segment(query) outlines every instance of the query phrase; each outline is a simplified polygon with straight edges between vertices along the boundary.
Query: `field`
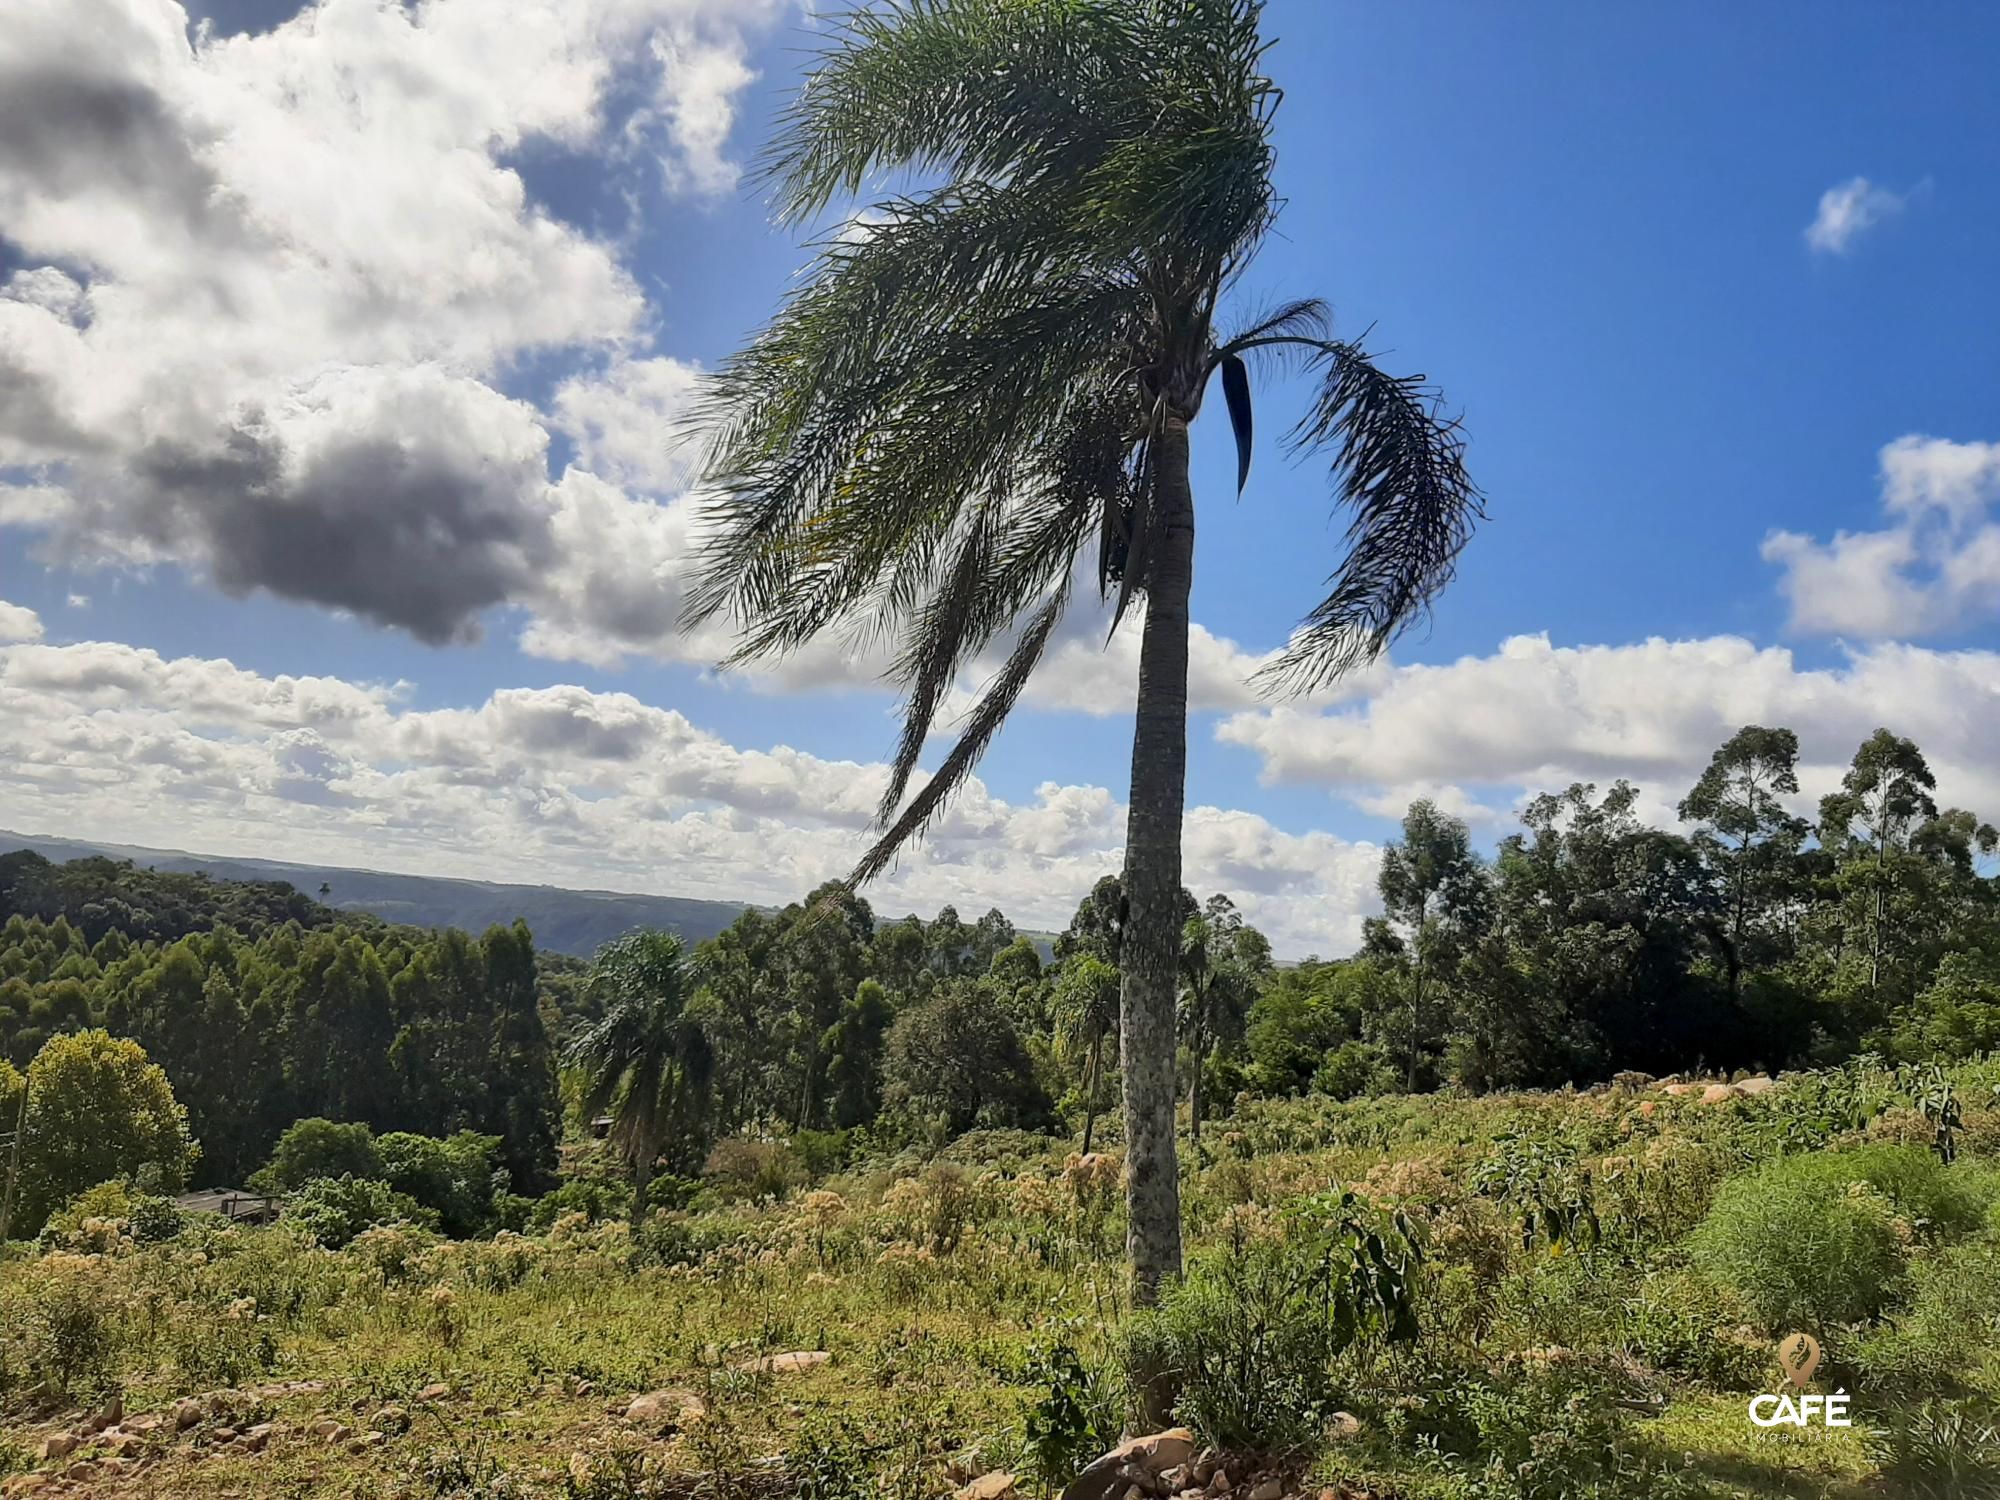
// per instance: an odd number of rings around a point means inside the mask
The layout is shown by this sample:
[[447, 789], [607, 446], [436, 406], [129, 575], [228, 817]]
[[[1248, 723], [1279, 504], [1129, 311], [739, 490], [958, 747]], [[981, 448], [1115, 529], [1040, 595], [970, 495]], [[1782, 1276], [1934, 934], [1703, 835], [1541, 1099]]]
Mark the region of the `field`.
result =
[[[932, 1154], [857, 1161], [813, 1181], [786, 1145], [738, 1142], [717, 1154], [688, 1211], [657, 1215], [641, 1230], [571, 1212], [539, 1232], [460, 1242], [384, 1225], [329, 1250], [286, 1228], [71, 1213], [0, 1272], [6, 1493], [191, 1496], [679, 1496], [921, 1499], [1003, 1470], [1023, 1495], [1054, 1491], [1130, 1425], [1135, 1350], [1181, 1354], [1180, 1415], [1224, 1448], [1263, 1447], [1204, 1483], [1264, 1496], [1328, 1488], [1345, 1497], [1996, 1494], [1993, 1398], [2000, 1395], [2000, 1067], [1973, 1064], [1950, 1075], [1951, 1118], [1902, 1103], [1895, 1075], [1860, 1066], [1711, 1100], [1636, 1080], [1591, 1094], [1245, 1102], [1184, 1159], [1192, 1280], [1164, 1315], [1132, 1320], [1122, 1292], [1117, 1166], [1044, 1136], [978, 1131]], [[1397, 1341], [1386, 1313], [1329, 1337], [1310, 1304], [1346, 1243], [1329, 1223], [1377, 1233], [1417, 1320], [1416, 1338]], [[1853, 1427], [1752, 1427], [1749, 1396], [1781, 1388], [1775, 1341], [1805, 1326], [1826, 1346], [1812, 1390], [1851, 1395]], [[580, 1182], [611, 1169], [590, 1143], [566, 1148], [566, 1170]]]

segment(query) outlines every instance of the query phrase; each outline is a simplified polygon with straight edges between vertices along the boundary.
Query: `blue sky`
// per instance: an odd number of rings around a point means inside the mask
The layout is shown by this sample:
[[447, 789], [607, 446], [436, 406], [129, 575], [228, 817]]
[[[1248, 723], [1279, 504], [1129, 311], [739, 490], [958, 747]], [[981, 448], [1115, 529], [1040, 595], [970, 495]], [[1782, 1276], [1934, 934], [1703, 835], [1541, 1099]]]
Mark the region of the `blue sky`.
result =
[[[610, 609], [652, 576], [669, 600], [685, 541], [665, 519], [683, 485], [633, 449], [632, 395], [722, 358], [770, 312], [804, 257], [736, 168], [752, 160], [816, 33], [788, 0], [589, 0], [539, 40], [554, 0], [438, 0], [407, 13], [354, 0], [300, 7], [208, 0], [209, 34], [172, 45], [184, 17], [168, 0], [31, 0], [26, 41], [0, 42], [0, 85], [81, 54], [103, 78], [149, 91], [187, 158], [134, 157], [151, 185], [184, 170], [204, 193], [198, 213], [118, 174], [123, 135], [66, 153], [0, 138], [0, 351], [38, 379], [0, 393], [0, 597], [17, 611], [0, 667], [17, 771], [0, 773], [0, 826], [259, 853], [768, 899], [838, 869], [894, 723], [865, 666], [809, 665], [781, 680], [719, 680], [660, 610]], [[2000, 490], [2000, 92], [1990, 86], [2000, 15], [1985, 5], [1385, 6], [1272, 0], [1282, 218], [1244, 300], [1319, 293], [1392, 369], [1426, 371], [1464, 415], [1490, 513], [1434, 619], [1331, 700], [1288, 708], [1197, 688], [1190, 801], [1216, 814], [1189, 833], [1191, 876], [1234, 885], [1289, 951], [1341, 951], [1369, 906], [1374, 848], [1409, 795], [1436, 794], [1496, 838], [1524, 790], [1629, 773], [1663, 818], [1726, 730], [1750, 719], [1795, 724], [1820, 790], [1876, 720], [1916, 735], [1955, 797], [1991, 816], [1999, 534], [1984, 519]], [[1080, 621], [1072, 664], [988, 755], [979, 808], [888, 884], [884, 904], [955, 899], [1046, 921], [1115, 857], [1130, 733]], [[1273, 441], [1303, 398], [1282, 381], [1259, 390], [1260, 452], [1240, 505], [1219, 411], [1198, 429], [1199, 539], [1195, 604], [1217, 680], [1280, 645], [1339, 556], [1321, 474], [1288, 464]], [[393, 537], [392, 497], [331, 478], [336, 459], [375, 439], [489, 476], [435, 567], [316, 558], [290, 535], [244, 541], [316, 504]], [[551, 586], [498, 552], [461, 584], [481, 638], [429, 645], [410, 634], [420, 594], [519, 504], [572, 518], [507, 534], [568, 580]], [[613, 762], [503, 719], [528, 707], [576, 722], [636, 719]], [[164, 353], [163, 307], [183, 308], [198, 255], [225, 294]], [[363, 706], [287, 721], [285, 678], [318, 678]], [[312, 198], [286, 183], [304, 141], [355, 167]], [[293, 356], [229, 310], [266, 297], [300, 323]], [[707, 769], [667, 784], [639, 775], [678, 748]], [[347, 85], [290, 102], [278, 83], [302, 77]], [[247, 433], [265, 470], [222, 464]]]

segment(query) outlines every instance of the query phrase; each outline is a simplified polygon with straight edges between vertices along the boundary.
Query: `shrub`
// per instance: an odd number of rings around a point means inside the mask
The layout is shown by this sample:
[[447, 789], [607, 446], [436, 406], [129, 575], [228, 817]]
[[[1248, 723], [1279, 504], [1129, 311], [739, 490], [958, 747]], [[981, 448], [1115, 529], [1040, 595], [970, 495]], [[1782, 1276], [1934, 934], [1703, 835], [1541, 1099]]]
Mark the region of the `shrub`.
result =
[[1377, 1047], [1355, 1040], [1348, 1040], [1325, 1054], [1311, 1078], [1312, 1091], [1339, 1101], [1388, 1092], [1396, 1087], [1394, 1069], [1388, 1064]]
[[327, 1249], [340, 1249], [370, 1227], [405, 1223], [428, 1230], [437, 1228], [438, 1216], [409, 1197], [393, 1190], [386, 1182], [350, 1176], [310, 1180], [286, 1200], [285, 1220]]
[[382, 1168], [375, 1175], [420, 1204], [437, 1212], [443, 1232], [458, 1237], [470, 1237], [488, 1230], [494, 1215], [495, 1175], [499, 1170], [500, 1137], [463, 1131], [443, 1140], [408, 1132], [387, 1133], [374, 1142]]
[[1033, 1347], [1027, 1361], [1026, 1379], [1042, 1392], [1024, 1416], [1024, 1445], [1031, 1475], [1045, 1494], [1057, 1493], [1085, 1464], [1115, 1443], [1119, 1427], [1117, 1406], [1109, 1383], [1085, 1365], [1068, 1335], [1059, 1335]]
[[1156, 1308], [1135, 1318], [1127, 1334], [1126, 1364], [1135, 1385], [1162, 1381], [1178, 1389], [1175, 1414], [1211, 1446], [1265, 1453], [1293, 1453], [1312, 1447], [1333, 1407], [1331, 1365], [1334, 1357], [1367, 1332], [1402, 1340], [1416, 1333], [1408, 1279], [1416, 1256], [1404, 1231], [1387, 1227], [1353, 1194], [1341, 1193], [1302, 1204], [1286, 1237], [1243, 1234], [1223, 1252], [1196, 1264], [1184, 1280], [1167, 1290]]
[[1696, 1262], [1714, 1281], [1740, 1294], [1769, 1329], [1781, 1332], [1797, 1327], [1817, 1330], [1874, 1318], [1901, 1296], [1905, 1283], [1904, 1251], [1891, 1202], [1871, 1186], [1830, 1170], [1814, 1156], [1777, 1159], [1759, 1170], [1727, 1181], [1689, 1243]]
[[1914, 1500], [1991, 1500], [2000, 1494], [2000, 1414], [1989, 1399], [1964, 1398], [1953, 1400], [1928, 1400], [1896, 1413], [1886, 1427], [1875, 1435], [1870, 1447], [1894, 1493], [1909, 1496]]
[[1873, 1386], [1940, 1395], [1951, 1390], [1981, 1359], [1992, 1358], [1991, 1341], [1980, 1334], [2000, 1327], [2000, 1242], [1983, 1239], [1947, 1248], [1916, 1263], [1913, 1269], [1914, 1292], [1907, 1313], [1872, 1335], [1861, 1346], [1857, 1360]]
[[535, 1202], [527, 1220], [536, 1233], [546, 1232], [559, 1218], [580, 1212], [589, 1223], [626, 1217], [630, 1198], [630, 1188], [622, 1184], [599, 1179], [578, 1179], [567, 1181]]
[[363, 1122], [336, 1122], [316, 1116], [295, 1121], [280, 1137], [269, 1164], [251, 1177], [251, 1185], [267, 1191], [289, 1191], [299, 1189], [315, 1179], [383, 1179], [385, 1165], [371, 1128]]

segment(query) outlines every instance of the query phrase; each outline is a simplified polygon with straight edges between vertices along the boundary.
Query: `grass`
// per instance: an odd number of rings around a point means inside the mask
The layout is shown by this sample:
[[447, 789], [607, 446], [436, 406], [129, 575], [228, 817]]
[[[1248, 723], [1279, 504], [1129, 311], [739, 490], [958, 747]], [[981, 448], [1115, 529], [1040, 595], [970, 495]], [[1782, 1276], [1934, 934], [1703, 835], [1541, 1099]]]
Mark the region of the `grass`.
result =
[[[169, 1423], [136, 1446], [147, 1495], [349, 1497], [710, 1495], [733, 1500], [783, 1492], [830, 1500], [937, 1496], [991, 1467], [1028, 1473], [1027, 1435], [1054, 1345], [1113, 1387], [1126, 1319], [1115, 1183], [1064, 1167], [1060, 1141], [1035, 1161], [1010, 1140], [1007, 1168], [876, 1161], [780, 1201], [714, 1205], [661, 1223], [636, 1250], [626, 1226], [562, 1219], [545, 1235], [460, 1243], [386, 1227], [335, 1253], [303, 1245], [287, 1232], [192, 1223], [178, 1238], [143, 1247], [98, 1224], [87, 1244], [16, 1251], [0, 1271], [0, 1465], [54, 1472], [105, 1452], [101, 1442], [50, 1465], [33, 1453], [116, 1388], [128, 1413], [167, 1412], [178, 1398], [227, 1389], [222, 1411], [178, 1435]], [[1773, 1330], [1757, 1327], [1739, 1297], [1694, 1270], [1685, 1243], [1720, 1185], [1774, 1154], [1789, 1127], [1781, 1094], [1717, 1106], [1628, 1094], [1251, 1105], [1215, 1129], [1216, 1159], [1187, 1171], [1191, 1256], [1215, 1256], [1248, 1233], [1280, 1233], [1288, 1205], [1342, 1183], [1408, 1220], [1424, 1248], [1416, 1345], [1361, 1340], [1337, 1357], [1331, 1385], [1362, 1431], [1313, 1458], [1313, 1476], [1417, 1499], [1555, 1494], [1835, 1497], [1881, 1494], [1865, 1433], [1913, 1393], [1857, 1356], [1881, 1330], [1832, 1329], [1821, 1387], [1853, 1392], [1854, 1429], [1754, 1429], [1745, 1418], [1748, 1396], [1777, 1382]], [[1915, 1299], [1948, 1296], [1950, 1337], [2000, 1343], [2000, 1309], [1967, 1258], [1997, 1232], [1983, 1227], [1947, 1247], [1910, 1235]], [[703, 1396], [710, 1419], [663, 1438], [617, 1416], [632, 1395], [674, 1385]], [[1522, 1227], [1555, 1176], [1588, 1196], [1600, 1233], [1559, 1243]], [[757, 1355], [824, 1349], [831, 1361], [797, 1375], [741, 1371]], [[218, 1425], [276, 1424], [263, 1453], [215, 1443]], [[2000, 1363], [1973, 1357], [1952, 1378], [1977, 1395]], [[1505, 1177], [1528, 1138], [1541, 1144], [1533, 1182]], [[132, 1493], [130, 1476], [74, 1483], [66, 1493]], [[1995, 1179], [1977, 1157], [1955, 1169], [1968, 1184]], [[354, 1429], [332, 1445], [312, 1429], [326, 1420]]]

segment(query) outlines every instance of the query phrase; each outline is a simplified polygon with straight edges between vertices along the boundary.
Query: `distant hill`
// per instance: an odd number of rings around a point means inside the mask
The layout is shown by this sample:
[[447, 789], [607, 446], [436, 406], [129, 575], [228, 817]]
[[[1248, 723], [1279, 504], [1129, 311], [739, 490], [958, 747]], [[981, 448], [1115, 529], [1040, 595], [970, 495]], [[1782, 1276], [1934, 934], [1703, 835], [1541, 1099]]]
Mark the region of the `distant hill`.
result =
[[[472, 933], [525, 918], [540, 948], [587, 958], [608, 941], [643, 925], [677, 931], [690, 945], [718, 934], [754, 903], [721, 901], [393, 874], [342, 867], [202, 855], [179, 851], [0, 832], [0, 853], [27, 848], [56, 863], [100, 855], [171, 873], [204, 873], [217, 880], [284, 882], [315, 898], [322, 883], [331, 888], [325, 904], [423, 928], [458, 927]], [[1046, 961], [1052, 954], [1052, 934], [1024, 930]]]
[[314, 897], [323, 883], [331, 888], [325, 904], [423, 928], [458, 927], [474, 934], [525, 917], [539, 947], [587, 957], [605, 942], [643, 925], [678, 931], [690, 944], [716, 935], [743, 914], [745, 903], [411, 876], [331, 866], [201, 855], [178, 851], [15, 834], [0, 829], [0, 853], [27, 848], [56, 863], [100, 855], [167, 872], [204, 873], [217, 880], [285, 882]]

